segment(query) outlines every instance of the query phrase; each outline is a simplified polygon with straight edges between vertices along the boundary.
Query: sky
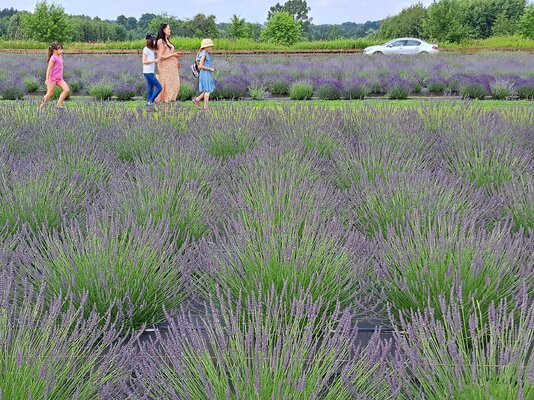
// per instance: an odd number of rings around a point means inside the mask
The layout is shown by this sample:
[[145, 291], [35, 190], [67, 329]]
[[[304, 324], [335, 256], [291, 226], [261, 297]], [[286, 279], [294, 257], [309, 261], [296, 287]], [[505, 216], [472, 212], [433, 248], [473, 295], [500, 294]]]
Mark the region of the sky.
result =
[[[68, 14], [75, 15], [83, 14], [93, 17], [97, 16], [103, 19], [115, 20], [117, 16], [122, 15], [138, 18], [144, 13], [160, 14], [164, 12], [182, 19], [188, 19], [199, 13], [216, 16], [216, 22], [228, 22], [235, 13], [250, 22], [265, 22], [269, 8], [278, 2], [283, 4], [286, 0], [250, 0], [246, 1], [236, 0], [158, 0], [154, 1], [140, 0], [48, 0], [62, 6]], [[351, 22], [362, 23], [369, 20], [380, 20], [388, 16], [396, 14], [404, 8], [419, 1], [416, 0], [307, 0], [308, 5], [311, 9], [310, 15], [313, 19], [313, 24], [339, 24], [345, 22]], [[18, 10], [34, 11], [36, 0], [0, 0], [0, 9], [13, 7]], [[430, 5], [433, 0], [421, 0], [424, 5]]]

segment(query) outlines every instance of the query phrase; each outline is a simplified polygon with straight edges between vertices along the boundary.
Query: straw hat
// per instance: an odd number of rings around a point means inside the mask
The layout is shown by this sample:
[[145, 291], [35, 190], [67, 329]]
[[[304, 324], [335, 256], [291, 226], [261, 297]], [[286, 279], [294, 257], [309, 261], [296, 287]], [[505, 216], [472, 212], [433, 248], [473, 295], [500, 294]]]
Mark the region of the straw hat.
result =
[[213, 47], [214, 45], [213, 41], [210, 39], [203, 39], [201, 42], [200, 49], [206, 48], [209, 47]]

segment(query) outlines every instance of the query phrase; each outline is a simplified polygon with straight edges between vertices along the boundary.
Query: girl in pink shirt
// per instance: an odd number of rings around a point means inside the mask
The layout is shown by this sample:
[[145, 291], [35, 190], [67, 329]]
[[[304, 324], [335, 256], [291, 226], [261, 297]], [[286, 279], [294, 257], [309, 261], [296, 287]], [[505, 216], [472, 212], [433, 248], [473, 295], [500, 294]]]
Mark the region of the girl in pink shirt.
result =
[[53, 97], [56, 85], [60, 87], [62, 91], [57, 103], [57, 109], [62, 111], [63, 109], [62, 104], [70, 91], [69, 87], [63, 78], [63, 61], [62, 57], [63, 51], [63, 46], [59, 43], [55, 42], [48, 48], [48, 64], [45, 83], [47, 88], [47, 92], [41, 101], [38, 109], [41, 110], [49, 99]]

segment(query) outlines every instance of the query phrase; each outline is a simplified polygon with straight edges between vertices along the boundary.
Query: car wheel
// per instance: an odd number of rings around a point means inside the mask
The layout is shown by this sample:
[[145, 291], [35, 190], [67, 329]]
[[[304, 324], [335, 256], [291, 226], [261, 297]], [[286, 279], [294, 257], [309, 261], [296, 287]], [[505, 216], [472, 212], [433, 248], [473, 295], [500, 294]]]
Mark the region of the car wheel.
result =
[[425, 51], [423, 51], [418, 53], [420, 54], [418, 55], [425, 56], [429, 55], [429, 53]]
[[381, 56], [384, 54], [380, 51], [377, 51], [373, 53], [373, 55], [377, 56]]

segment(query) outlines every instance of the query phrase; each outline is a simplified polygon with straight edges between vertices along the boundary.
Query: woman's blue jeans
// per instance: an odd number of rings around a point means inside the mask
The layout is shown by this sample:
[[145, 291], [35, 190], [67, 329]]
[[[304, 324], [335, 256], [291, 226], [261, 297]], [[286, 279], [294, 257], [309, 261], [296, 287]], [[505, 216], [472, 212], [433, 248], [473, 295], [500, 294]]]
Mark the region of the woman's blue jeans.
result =
[[156, 77], [154, 73], [144, 73], [144, 76], [147, 82], [148, 88], [147, 98], [147, 102], [150, 104], [154, 102], [154, 101], [161, 92], [162, 91], [162, 87], [158, 80], [157, 81]]

